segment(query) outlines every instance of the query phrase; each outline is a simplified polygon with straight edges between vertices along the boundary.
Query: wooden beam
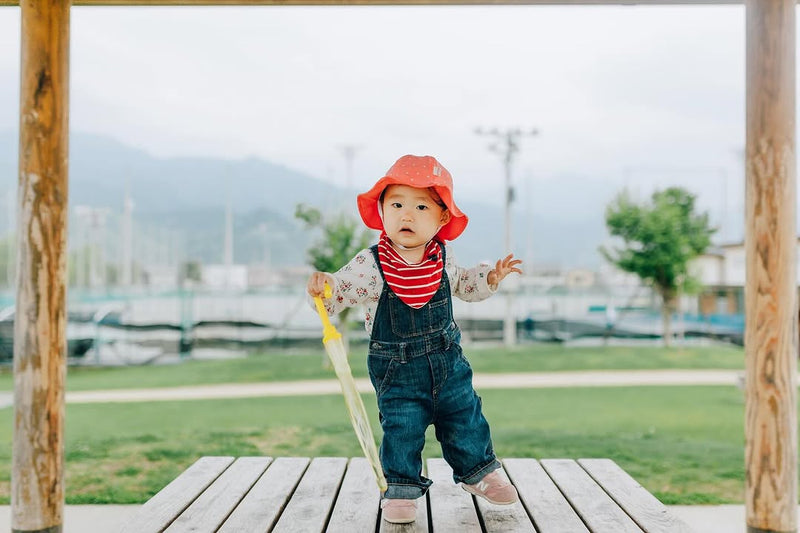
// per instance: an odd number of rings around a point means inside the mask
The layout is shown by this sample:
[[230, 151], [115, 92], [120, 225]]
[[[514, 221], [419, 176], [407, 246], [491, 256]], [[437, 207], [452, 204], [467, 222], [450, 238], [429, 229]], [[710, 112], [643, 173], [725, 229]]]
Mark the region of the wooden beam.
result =
[[[75, 0], [71, 5], [78, 6], [237, 6], [272, 5], [288, 6], [293, 5], [318, 6], [356, 5], [507, 5], [668, 5], [741, 5], [744, 0], [583, 0]], [[19, 0], [0, 0], [0, 6], [19, 6]]]
[[17, 241], [18, 245], [16, 306], [14, 330], [14, 403], [15, 417], [12, 456], [12, 531], [60, 533], [63, 523], [64, 491], [63, 473], [64, 393], [66, 366], [65, 307], [68, 160], [69, 0], [23, 0], [21, 7], [21, 91]]
[[746, 0], [746, 7], [746, 308], [745, 346], [746, 360], [745, 455], [746, 477], [746, 521], [749, 532], [797, 532], [797, 355], [796, 234], [795, 73], [795, 2], [791, 0]]

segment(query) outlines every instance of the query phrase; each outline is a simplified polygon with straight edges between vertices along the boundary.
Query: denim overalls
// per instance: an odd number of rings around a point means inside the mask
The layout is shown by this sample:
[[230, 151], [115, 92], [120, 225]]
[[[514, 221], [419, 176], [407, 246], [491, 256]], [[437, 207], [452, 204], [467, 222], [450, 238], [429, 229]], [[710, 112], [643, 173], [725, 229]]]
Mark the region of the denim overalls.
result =
[[[441, 443], [443, 457], [452, 468], [454, 481], [472, 485], [500, 466], [493, 451], [488, 423], [482, 413], [480, 399], [472, 387], [472, 370], [460, 347], [460, 331], [453, 320], [450, 286], [447, 274], [443, 271], [439, 288], [429, 302], [420, 309], [410, 307], [397, 297], [385, 281], [377, 307], [369, 345], [368, 366], [371, 381], [376, 391], [380, 420], [384, 435], [380, 448], [380, 458], [388, 486], [384, 498], [415, 499], [425, 494], [432, 481], [422, 476], [422, 454], [427, 426], [434, 424], [436, 439]], [[383, 278], [383, 274], [376, 245], [371, 250]], [[445, 246], [441, 245], [443, 263]]]

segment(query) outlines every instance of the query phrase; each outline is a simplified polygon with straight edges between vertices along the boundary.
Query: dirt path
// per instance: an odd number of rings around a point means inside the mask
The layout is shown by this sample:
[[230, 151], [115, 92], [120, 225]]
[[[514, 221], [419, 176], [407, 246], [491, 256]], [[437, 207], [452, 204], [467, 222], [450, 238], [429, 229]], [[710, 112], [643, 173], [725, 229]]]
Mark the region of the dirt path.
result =
[[[476, 389], [537, 388], [562, 387], [581, 387], [695, 385], [741, 385], [742, 372], [737, 370], [630, 370], [626, 371], [587, 371], [491, 374], [475, 374], [474, 381]], [[66, 392], [67, 403], [125, 402], [187, 400], [279, 396], [294, 396], [340, 394], [340, 388], [337, 379], [282, 382], [223, 384], [163, 388], [103, 390]], [[359, 377], [355, 382], [362, 393], [370, 393], [373, 389], [368, 379]], [[4, 398], [0, 398], [0, 405], [5, 405]]]

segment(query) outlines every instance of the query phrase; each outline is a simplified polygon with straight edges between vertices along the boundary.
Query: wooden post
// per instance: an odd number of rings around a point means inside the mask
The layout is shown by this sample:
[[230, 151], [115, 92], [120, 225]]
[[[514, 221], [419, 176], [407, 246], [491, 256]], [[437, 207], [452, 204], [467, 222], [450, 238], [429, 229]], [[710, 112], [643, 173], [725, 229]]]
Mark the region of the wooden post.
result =
[[745, 455], [746, 477], [746, 519], [748, 532], [797, 532], [797, 526], [797, 354], [796, 261], [795, 50], [795, 0], [746, 0], [746, 325], [745, 338], [746, 360], [746, 436]]
[[63, 525], [64, 487], [63, 475], [64, 389], [66, 371], [65, 298], [66, 268], [68, 140], [69, 26], [70, 0], [24, 0], [20, 3], [22, 24], [21, 39], [21, 95], [17, 240], [18, 244], [16, 308], [14, 331], [15, 420], [12, 455], [12, 532], [60, 533]]

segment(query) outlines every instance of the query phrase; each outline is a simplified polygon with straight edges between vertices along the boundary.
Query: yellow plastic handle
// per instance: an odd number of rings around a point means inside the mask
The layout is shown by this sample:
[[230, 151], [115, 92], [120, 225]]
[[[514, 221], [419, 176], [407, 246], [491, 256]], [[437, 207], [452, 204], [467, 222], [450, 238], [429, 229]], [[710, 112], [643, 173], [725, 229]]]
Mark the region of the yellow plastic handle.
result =
[[[327, 342], [330, 340], [341, 338], [341, 335], [336, 329], [331, 322], [328, 314], [320, 297], [314, 297], [315, 306], [323, 324], [323, 343]], [[325, 283], [324, 295], [326, 299], [332, 297], [332, 290], [329, 284]]]

